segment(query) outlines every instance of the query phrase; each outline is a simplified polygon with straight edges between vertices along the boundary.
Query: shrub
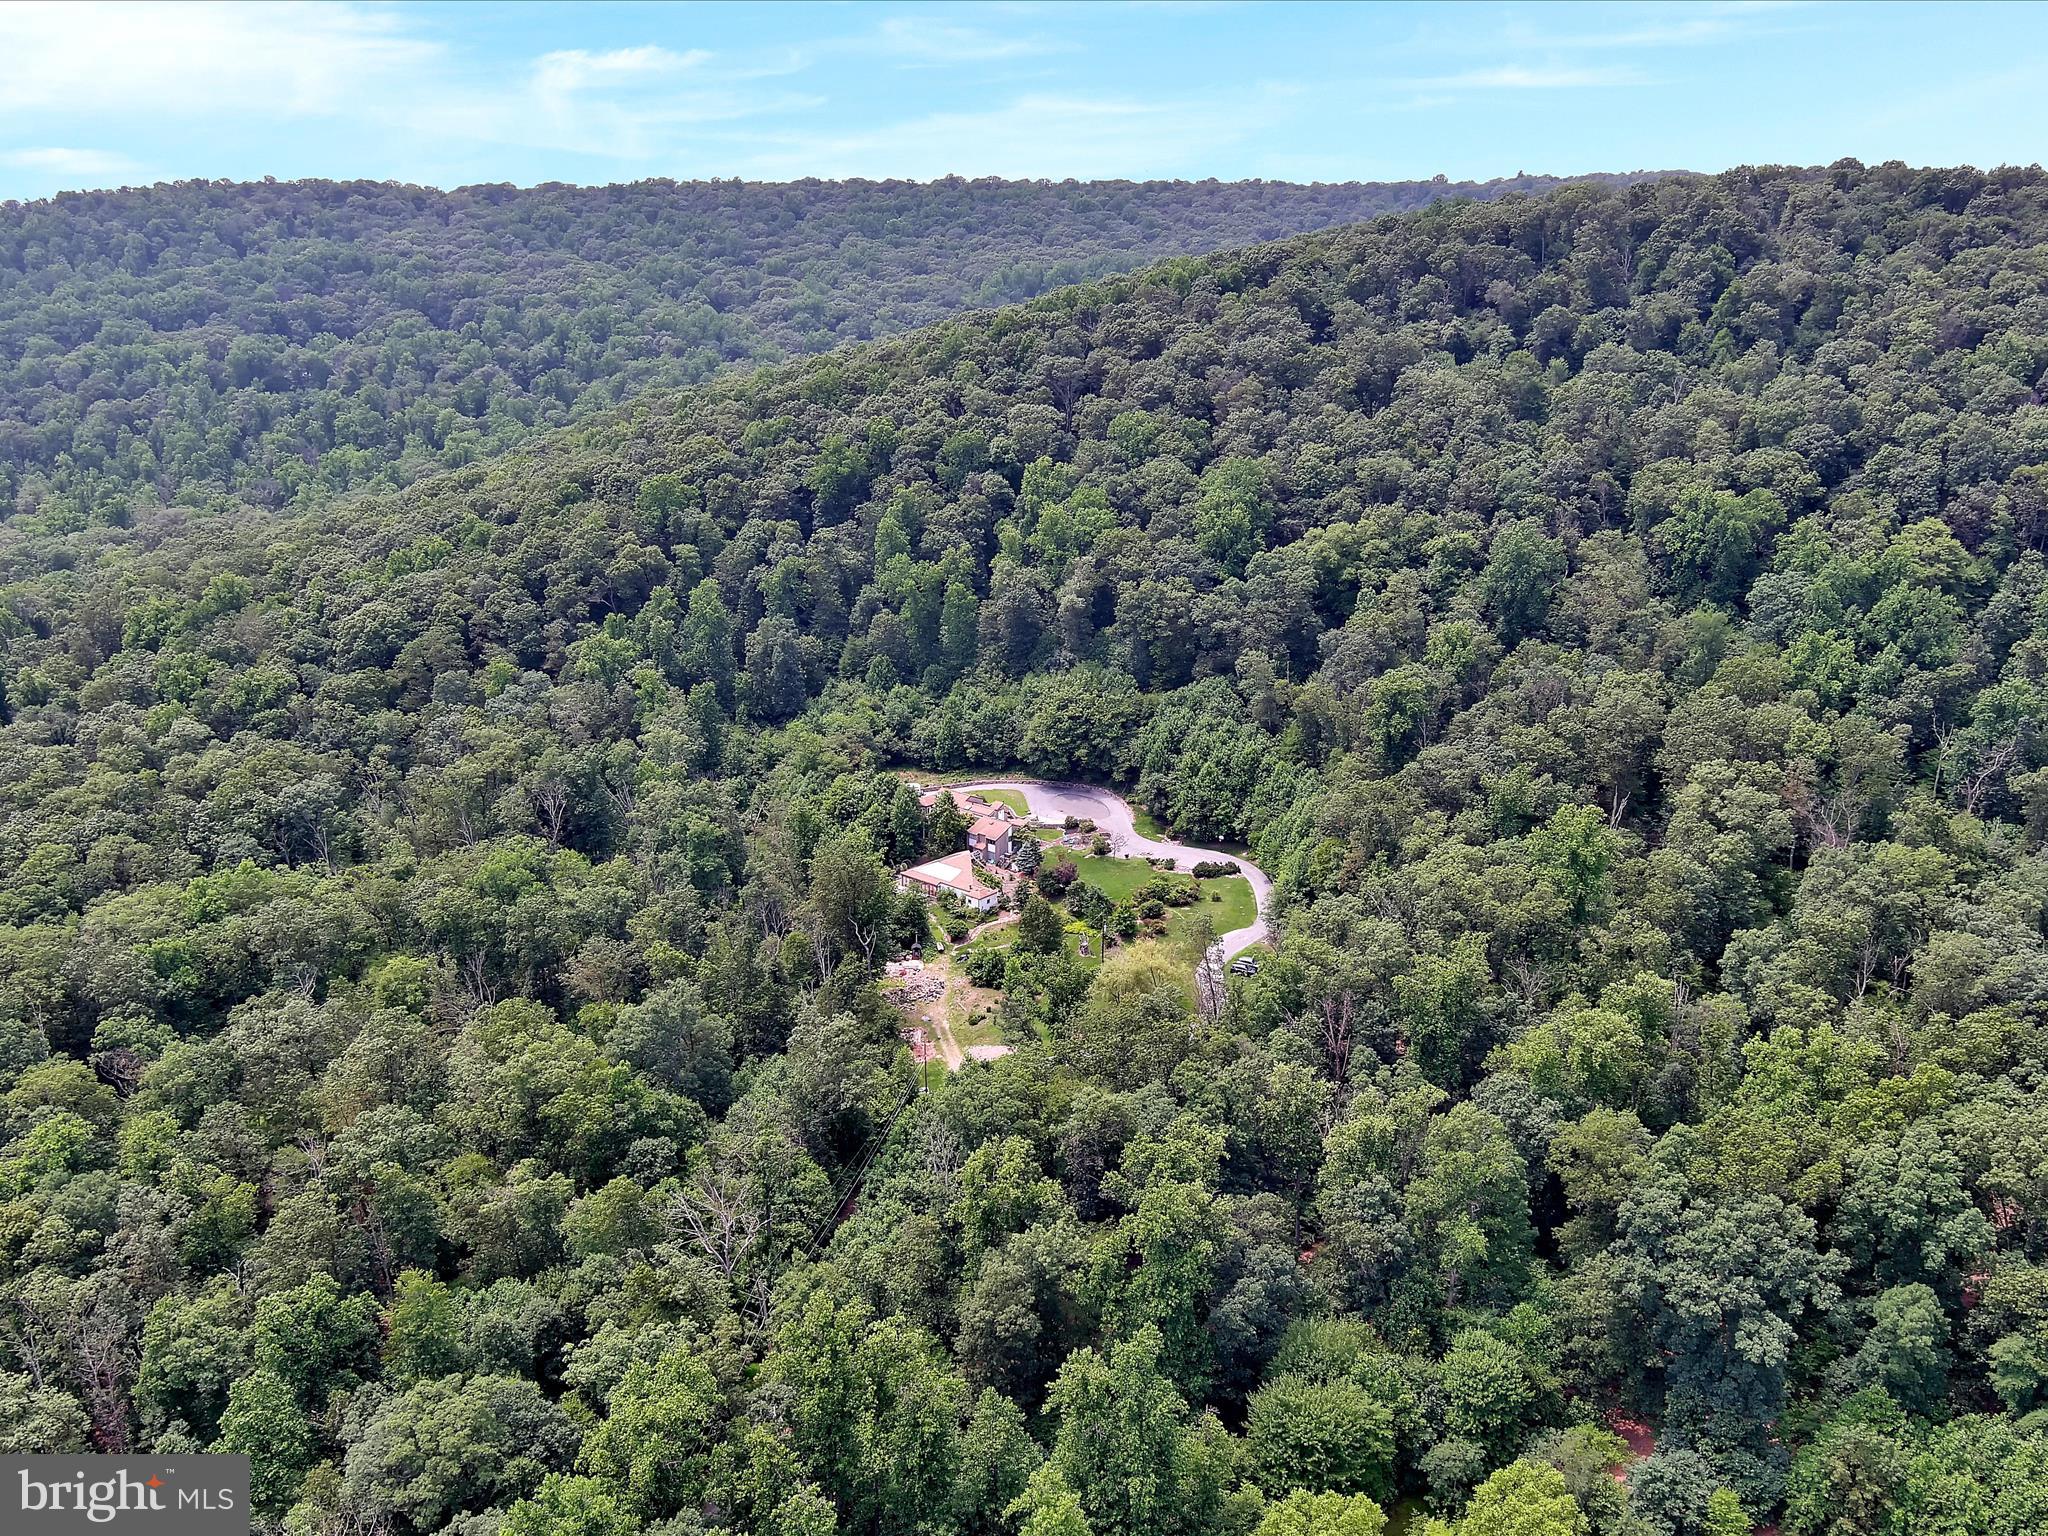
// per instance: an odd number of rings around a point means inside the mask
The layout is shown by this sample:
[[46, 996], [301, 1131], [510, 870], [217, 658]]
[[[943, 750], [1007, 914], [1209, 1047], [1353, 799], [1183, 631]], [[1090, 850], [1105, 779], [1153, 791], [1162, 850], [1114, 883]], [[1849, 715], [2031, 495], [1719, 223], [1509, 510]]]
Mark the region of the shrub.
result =
[[1008, 957], [1002, 949], [984, 945], [963, 952], [962, 965], [969, 981], [976, 986], [991, 988], [1001, 987]]
[[1078, 867], [1073, 863], [1065, 860], [1042, 867], [1038, 872], [1035, 883], [1040, 894], [1050, 901], [1059, 901], [1064, 899], [1078, 876]]

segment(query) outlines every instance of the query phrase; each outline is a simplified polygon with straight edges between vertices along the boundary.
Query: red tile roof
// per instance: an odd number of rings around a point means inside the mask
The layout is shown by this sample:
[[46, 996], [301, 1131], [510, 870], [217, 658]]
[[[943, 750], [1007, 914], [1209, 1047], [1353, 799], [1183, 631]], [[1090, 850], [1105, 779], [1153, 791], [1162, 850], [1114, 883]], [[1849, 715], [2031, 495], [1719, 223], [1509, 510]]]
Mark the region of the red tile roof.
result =
[[957, 853], [905, 869], [904, 876], [907, 880], [936, 889], [948, 889], [970, 900], [983, 900], [996, 893], [974, 875], [971, 860], [966, 853]]

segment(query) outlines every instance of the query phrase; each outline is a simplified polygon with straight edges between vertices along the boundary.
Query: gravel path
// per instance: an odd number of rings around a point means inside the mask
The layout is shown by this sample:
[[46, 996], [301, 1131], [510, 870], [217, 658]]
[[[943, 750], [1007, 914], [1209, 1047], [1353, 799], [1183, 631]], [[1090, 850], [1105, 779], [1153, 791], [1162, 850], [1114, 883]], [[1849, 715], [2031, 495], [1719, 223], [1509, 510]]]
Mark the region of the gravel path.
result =
[[957, 795], [969, 791], [1013, 790], [1021, 794], [1034, 817], [1055, 822], [1070, 816], [1090, 819], [1111, 838], [1112, 852], [1124, 856], [1174, 859], [1182, 871], [1203, 860], [1232, 860], [1252, 887], [1259, 918], [1252, 924], [1218, 936], [1224, 961], [1270, 936], [1266, 916], [1270, 906], [1271, 882], [1263, 871], [1239, 856], [1178, 842], [1146, 838], [1135, 831], [1132, 807], [1112, 791], [1085, 784], [1020, 780], [996, 780], [946, 786]]

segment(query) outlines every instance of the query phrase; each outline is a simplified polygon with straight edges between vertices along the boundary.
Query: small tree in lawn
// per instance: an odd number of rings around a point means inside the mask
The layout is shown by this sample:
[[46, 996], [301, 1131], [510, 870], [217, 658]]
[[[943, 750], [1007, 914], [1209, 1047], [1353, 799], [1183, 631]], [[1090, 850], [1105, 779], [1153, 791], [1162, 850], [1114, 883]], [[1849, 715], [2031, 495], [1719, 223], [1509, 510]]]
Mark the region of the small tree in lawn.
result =
[[1034, 892], [1027, 895], [1019, 922], [1019, 946], [1029, 952], [1049, 954], [1057, 952], [1061, 948], [1064, 925], [1059, 914], [1052, 905]]
[[1081, 881], [1072, 888], [1068, 901], [1069, 910], [1077, 920], [1099, 929], [1114, 909], [1114, 902], [1096, 886]]

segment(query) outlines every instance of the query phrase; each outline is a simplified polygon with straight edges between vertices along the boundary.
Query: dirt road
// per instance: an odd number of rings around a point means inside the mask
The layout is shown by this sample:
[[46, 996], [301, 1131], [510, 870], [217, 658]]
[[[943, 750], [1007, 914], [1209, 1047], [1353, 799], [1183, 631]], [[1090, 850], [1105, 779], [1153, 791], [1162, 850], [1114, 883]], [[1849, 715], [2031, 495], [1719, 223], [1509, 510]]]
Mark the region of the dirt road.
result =
[[953, 1032], [942, 999], [940, 1005], [935, 1007], [931, 1015], [932, 1023], [929, 1027], [933, 1033], [933, 1042], [937, 1047], [941, 1058], [948, 1071], [958, 1071], [964, 1065], [964, 1054]]

